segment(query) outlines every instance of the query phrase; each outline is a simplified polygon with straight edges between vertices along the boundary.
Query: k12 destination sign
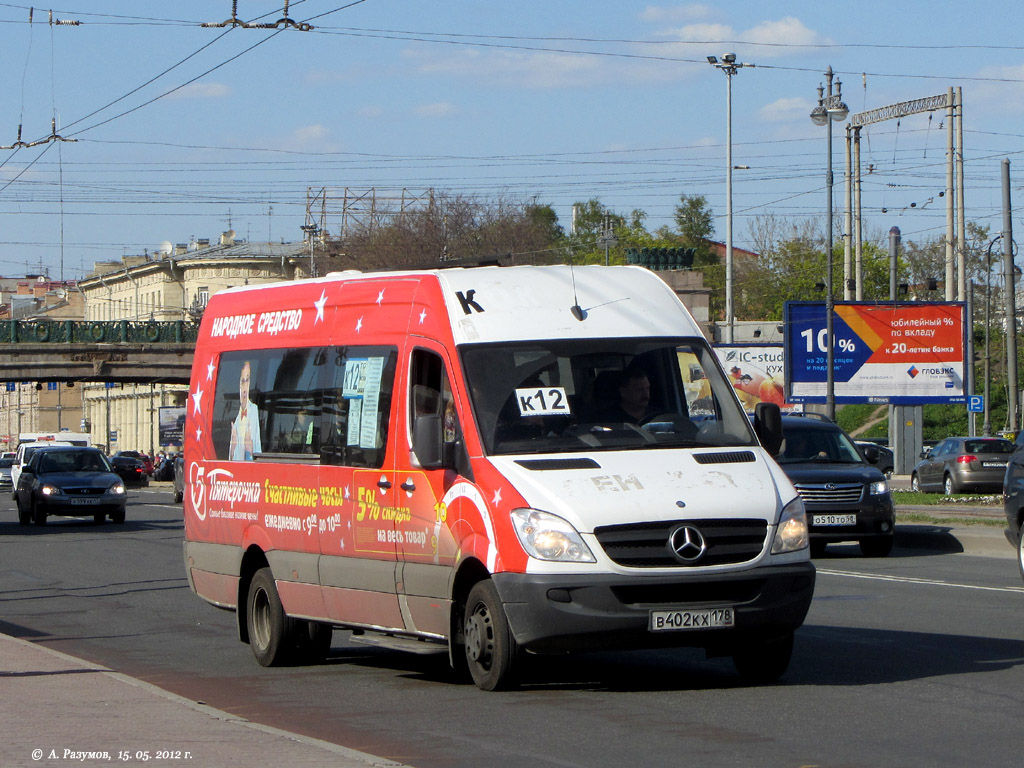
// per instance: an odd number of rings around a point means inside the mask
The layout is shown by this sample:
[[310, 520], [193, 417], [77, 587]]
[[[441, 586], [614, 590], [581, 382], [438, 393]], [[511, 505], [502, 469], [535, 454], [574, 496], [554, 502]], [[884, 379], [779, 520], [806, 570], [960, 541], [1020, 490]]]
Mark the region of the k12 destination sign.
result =
[[[965, 340], [965, 305], [960, 303], [869, 304], [836, 302], [833, 311], [834, 394], [836, 403], [889, 403], [907, 405], [964, 402]], [[827, 342], [826, 307], [823, 302], [790, 302], [785, 306], [787, 402], [822, 403], [826, 401]]]

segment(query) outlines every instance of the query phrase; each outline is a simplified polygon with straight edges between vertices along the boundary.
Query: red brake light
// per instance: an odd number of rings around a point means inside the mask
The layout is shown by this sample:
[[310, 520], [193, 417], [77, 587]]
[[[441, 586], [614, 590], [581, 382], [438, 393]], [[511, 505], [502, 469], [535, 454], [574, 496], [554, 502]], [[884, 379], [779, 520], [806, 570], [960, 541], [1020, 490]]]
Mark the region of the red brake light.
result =
[[962, 455], [957, 457], [957, 463], [969, 463], [977, 460], [977, 457], [974, 455]]

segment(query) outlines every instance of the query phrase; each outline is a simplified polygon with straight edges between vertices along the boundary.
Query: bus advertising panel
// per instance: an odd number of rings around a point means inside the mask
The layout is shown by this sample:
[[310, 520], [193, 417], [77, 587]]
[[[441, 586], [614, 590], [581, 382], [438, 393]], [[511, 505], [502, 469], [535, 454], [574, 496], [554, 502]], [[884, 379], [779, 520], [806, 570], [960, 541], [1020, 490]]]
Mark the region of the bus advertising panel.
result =
[[[833, 314], [833, 361], [835, 402], [913, 405], [932, 403], [956, 403], [965, 402], [965, 305], [959, 302], [937, 303], [880, 304], [835, 302]], [[786, 364], [787, 402], [822, 403], [826, 402], [827, 338], [825, 302], [791, 302], [786, 304]]]

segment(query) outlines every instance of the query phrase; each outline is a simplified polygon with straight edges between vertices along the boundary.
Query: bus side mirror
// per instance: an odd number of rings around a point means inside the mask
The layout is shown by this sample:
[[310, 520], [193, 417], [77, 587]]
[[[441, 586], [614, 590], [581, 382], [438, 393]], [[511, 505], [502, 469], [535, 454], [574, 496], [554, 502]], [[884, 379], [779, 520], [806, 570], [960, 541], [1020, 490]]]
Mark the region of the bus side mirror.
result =
[[413, 431], [413, 450], [421, 467], [425, 469], [437, 469], [443, 467], [443, 446], [442, 419], [439, 414], [430, 414], [415, 417]]
[[783, 431], [781, 419], [781, 410], [777, 404], [761, 402], [755, 406], [754, 429], [764, 449], [772, 456], [778, 455], [783, 441]]

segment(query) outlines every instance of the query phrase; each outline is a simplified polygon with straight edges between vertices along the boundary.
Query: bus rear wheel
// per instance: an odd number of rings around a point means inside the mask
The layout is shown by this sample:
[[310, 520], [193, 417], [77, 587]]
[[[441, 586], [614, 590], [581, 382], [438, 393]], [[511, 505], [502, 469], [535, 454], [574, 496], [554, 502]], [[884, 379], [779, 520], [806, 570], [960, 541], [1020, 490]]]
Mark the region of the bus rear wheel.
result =
[[289, 641], [293, 636], [292, 631], [293, 622], [285, 613], [277, 590], [271, 569], [265, 566], [255, 573], [249, 585], [246, 604], [246, 619], [250, 645], [258, 663], [263, 666], [278, 666], [289, 663], [292, 650]]

